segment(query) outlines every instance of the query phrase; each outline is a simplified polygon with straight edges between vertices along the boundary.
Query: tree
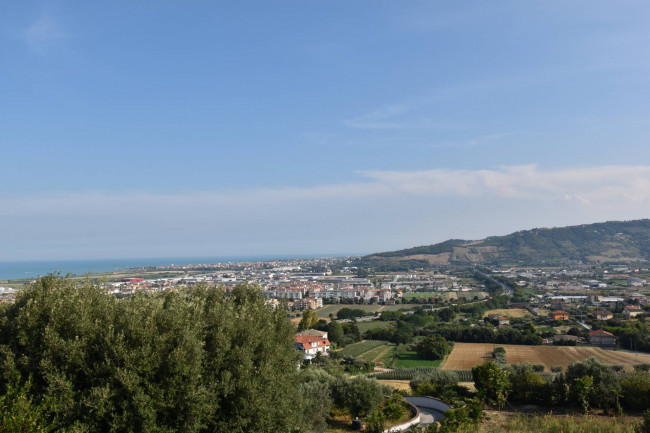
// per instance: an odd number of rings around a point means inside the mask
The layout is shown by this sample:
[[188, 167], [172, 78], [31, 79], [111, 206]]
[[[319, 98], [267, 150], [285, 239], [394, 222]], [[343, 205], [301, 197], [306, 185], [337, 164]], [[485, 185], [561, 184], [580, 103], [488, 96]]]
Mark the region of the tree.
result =
[[238, 286], [227, 296], [222, 289], [199, 288], [152, 294], [136, 294], [129, 300], [118, 300], [89, 282], [81, 283], [54, 275], [39, 280], [21, 293], [0, 319], [0, 389], [5, 393], [11, 382], [10, 376], [32, 379], [27, 396], [36, 407], [47, 401], [46, 416], [48, 421], [56, 420], [59, 430], [122, 432], [212, 431], [245, 432], [292, 431], [302, 422], [296, 404], [298, 393], [296, 366], [299, 356], [293, 345], [294, 326], [286, 319], [286, 310], [268, 308], [258, 287]]
[[342, 344], [344, 339], [344, 333], [343, 328], [339, 322], [333, 320], [329, 322], [327, 329], [328, 333], [328, 338], [330, 341], [338, 346]]
[[39, 405], [33, 403], [34, 398], [29, 395], [30, 382], [29, 381], [21, 385], [17, 383], [10, 383], [4, 395], [0, 396], [0, 431], [4, 432], [21, 433], [19, 432], [32, 433], [43, 433], [54, 431], [55, 426], [48, 421], [47, 406], [47, 402], [44, 402]]
[[442, 359], [451, 352], [451, 346], [447, 342], [447, 340], [443, 337], [431, 336], [420, 341], [416, 346], [416, 350], [420, 358], [431, 360], [435, 360]]
[[511, 396], [513, 400], [524, 403], [549, 404], [551, 394], [546, 382], [537, 371], [534, 371], [533, 365], [527, 364], [518, 364], [512, 365], [513, 372], [510, 377], [511, 387], [512, 391]]
[[476, 366], [472, 368], [472, 373], [476, 389], [484, 400], [490, 400], [495, 401], [500, 408], [504, 406], [511, 388], [509, 377], [509, 371], [505, 368], [499, 366], [493, 362], [489, 361], [481, 365]]
[[304, 310], [302, 314], [302, 318], [298, 326], [298, 331], [302, 331], [316, 328], [318, 323], [318, 316], [315, 310]]
[[650, 407], [650, 374], [646, 372], [636, 372], [623, 375], [621, 379], [621, 386], [623, 397], [623, 405], [634, 410], [642, 410]]
[[589, 401], [589, 405], [598, 408], [606, 409], [616, 407], [617, 398], [616, 393], [611, 390], [620, 388], [621, 375], [614, 370], [613, 366], [597, 358], [591, 357], [582, 362], [572, 362], [567, 369], [566, 378], [569, 388], [569, 401], [580, 402], [583, 396], [583, 390], [579, 387], [583, 385], [576, 380], [591, 375], [593, 391], [587, 395]]
[[445, 308], [440, 310], [439, 311], [438, 309], [437, 314], [441, 321], [446, 322], [450, 322], [454, 319], [455, 315], [454, 311], [450, 308]]
[[301, 413], [304, 415], [303, 420], [303, 429], [308, 432], [319, 433], [325, 432], [327, 428], [326, 418], [329, 413], [332, 402], [330, 395], [330, 390], [328, 384], [314, 380], [300, 383], [299, 392], [300, 397], [297, 401], [301, 408]]
[[346, 380], [342, 380], [334, 387], [334, 402], [341, 408], [348, 410], [352, 419], [365, 416], [377, 408], [383, 399], [383, 394], [381, 385], [375, 380], [366, 378], [365, 376], [359, 376]]
[[579, 378], [574, 379], [576, 391], [585, 414], [588, 414], [590, 397], [594, 390], [593, 384], [595, 379], [591, 376], [587, 375]]

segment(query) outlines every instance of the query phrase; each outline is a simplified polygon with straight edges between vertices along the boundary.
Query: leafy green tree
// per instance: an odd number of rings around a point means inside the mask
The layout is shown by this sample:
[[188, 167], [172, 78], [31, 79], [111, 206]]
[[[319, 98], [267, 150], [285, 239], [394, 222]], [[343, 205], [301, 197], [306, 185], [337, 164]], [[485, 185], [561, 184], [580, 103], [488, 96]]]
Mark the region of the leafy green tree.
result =
[[475, 385], [480, 397], [486, 400], [495, 401], [500, 408], [504, 406], [507, 400], [511, 388], [511, 384], [509, 378], [510, 374], [507, 368], [500, 367], [495, 363], [490, 361], [472, 368], [472, 373]]
[[549, 404], [552, 403], [550, 400], [551, 393], [546, 382], [539, 373], [534, 371], [533, 366], [529, 364], [516, 364], [512, 366], [513, 372], [510, 377], [511, 387], [511, 398], [515, 401], [523, 403]]
[[576, 391], [581, 404], [585, 414], [588, 414], [590, 397], [594, 390], [594, 385], [593, 387], [594, 379], [592, 376], [587, 375], [579, 378], [574, 379]]
[[328, 335], [328, 339], [333, 343], [339, 346], [343, 344], [344, 338], [344, 333], [343, 328], [340, 323], [334, 320], [329, 322], [327, 329]]
[[569, 401], [580, 402], [582, 398], [579, 382], [576, 381], [586, 376], [591, 376], [593, 380], [593, 391], [588, 395], [590, 407], [606, 409], [616, 407], [617, 397], [616, 393], [611, 391], [620, 387], [621, 374], [615, 371], [612, 365], [605, 362], [599, 359], [591, 357], [582, 362], [572, 362], [567, 369], [566, 376], [567, 383], [569, 386]]
[[444, 337], [430, 336], [432, 337], [427, 337], [420, 341], [416, 346], [416, 351], [419, 357], [424, 359], [433, 360], [442, 359], [451, 352], [451, 347]]
[[318, 316], [315, 310], [304, 310], [302, 313], [302, 318], [298, 326], [298, 331], [302, 331], [316, 328], [318, 324]]
[[330, 411], [332, 405], [331, 392], [328, 383], [314, 380], [301, 383], [299, 387], [299, 398], [296, 403], [300, 405], [300, 411], [303, 415], [303, 430], [308, 432], [317, 433], [323, 433], [327, 428], [326, 418]]
[[450, 308], [445, 308], [440, 310], [439, 311], [438, 309], [437, 314], [441, 321], [446, 322], [450, 322], [454, 319], [455, 315], [454, 311]]
[[269, 309], [257, 287], [237, 286], [229, 296], [220, 289], [199, 288], [153, 294], [136, 294], [129, 300], [118, 300], [90, 282], [82, 283], [56, 276], [48, 276], [39, 280], [20, 294], [0, 322], [0, 390], [6, 393], [13, 377], [32, 378], [28, 394], [31, 404], [38, 406], [46, 402], [47, 421], [54, 421], [61, 430], [117, 432], [225, 431], [237, 433], [291, 431], [302, 423], [295, 401], [299, 398], [296, 366], [300, 355], [293, 347], [294, 326], [286, 319], [286, 311]]
[[0, 431], [4, 432], [21, 433], [19, 432], [32, 433], [45, 433], [54, 431], [55, 427], [48, 419], [47, 406], [47, 401], [40, 404], [34, 404], [34, 398], [28, 393], [31, 385], [29, 381], [21, 385], [17, 383], [13, 383], [9, 385], [6, 391], [0, 398]]
[[365, 416], [377, 408], [383, 399], [382, 386], [375, 380], [366, 378], [365, 376], [358, 376], [351, 379], [339, 381], [334, 388], [334, 403], [341, 408], [348, 410], [352, 418], [361, 417]]
[[623, 397], [623, 405], [628, 408], [636, 410], [642, 410], [650, 407], [650, 373], [644, 372], [635, 372], [626, 374], [621, 377], [621, 390]]

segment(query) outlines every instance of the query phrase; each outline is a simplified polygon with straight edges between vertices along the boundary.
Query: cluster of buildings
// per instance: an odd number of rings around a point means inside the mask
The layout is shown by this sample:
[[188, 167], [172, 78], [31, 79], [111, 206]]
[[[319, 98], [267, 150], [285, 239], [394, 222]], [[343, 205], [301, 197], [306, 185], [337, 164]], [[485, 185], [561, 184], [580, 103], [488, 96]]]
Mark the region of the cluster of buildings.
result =
[[0, 304], [5, 303], [13, 303], [15, 299], [16, 294], [16, 290], [12, 288], [4, 287], [0, 287]]

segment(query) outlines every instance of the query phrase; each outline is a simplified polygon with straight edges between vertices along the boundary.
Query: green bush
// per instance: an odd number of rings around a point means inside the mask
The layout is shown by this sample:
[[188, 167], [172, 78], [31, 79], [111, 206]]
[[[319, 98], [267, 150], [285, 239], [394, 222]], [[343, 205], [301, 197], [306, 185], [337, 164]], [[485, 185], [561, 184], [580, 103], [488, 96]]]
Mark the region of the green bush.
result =
[[31, 378], [31, 387], [27, 391], [27, 400], [37, 407], [47, 401], [46, 416], [48, 421], [56, 420], [61, 430], [116, 432], [209, 431], [246, 432], [251, 431], [288, 431], [300, 424], [296, 367], [300, 355], [293, 346], [294, 328], [281, 309], [273, 310], [267, 306], [258, 287], [238, 286], [227, 296], [222, 289], [196, 288], [190, 291], [171, 291], [154, 294], [137, 294], [128, 300], [119, 300], [90, 283], [80, 283], [56, 276], [48, 276], [41, 279], [18, 295], [15, 303], [3, 311], [0, 321], [0, 393], [5, 395], [13, 380]]

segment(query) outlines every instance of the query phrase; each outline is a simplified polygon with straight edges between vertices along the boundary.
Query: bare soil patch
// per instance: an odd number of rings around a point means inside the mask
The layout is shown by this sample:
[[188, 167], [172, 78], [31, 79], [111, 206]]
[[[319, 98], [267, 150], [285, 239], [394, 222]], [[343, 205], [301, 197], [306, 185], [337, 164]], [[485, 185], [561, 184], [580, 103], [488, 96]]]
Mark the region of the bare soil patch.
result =
[[[635, 364], [650, 363], [650, 354], [633, 352], [621, 350], [608, 350], [596, 347], [546, 346], [503, 345], [497, 345], [506, 348], [506, 359], [509, 364], [528, 362], [532, 364], [541, 364], [545, 367], [544, 371], [549, 372], [552, 366], [562, 366], [566, 368], [571, 362], [584, 360], [592, 356], [612, 364], [621, 364], [628, 371], [632, 371]], [[493, 359], [493, 344], [473, 343], [456, 343], [452, 352], [442, 366], [443, 369], [452, 370], [469, 370], [474, 366]]]
[[510, 309], [497, 309], [486, 311], [484, 318], [492, 314], [497, 314], [501, 316], [505, 316], [511, 318], [515, 318], [532, 317], [532, 314], [528, 310], [520, 308], [514, 308]]
[[493, 355], [494, 345], [486, 343], [455, 343], [452, 353], [450, 354], [440, 368], [447, 370], [471, 370], [472, 367], [493, 359]]

